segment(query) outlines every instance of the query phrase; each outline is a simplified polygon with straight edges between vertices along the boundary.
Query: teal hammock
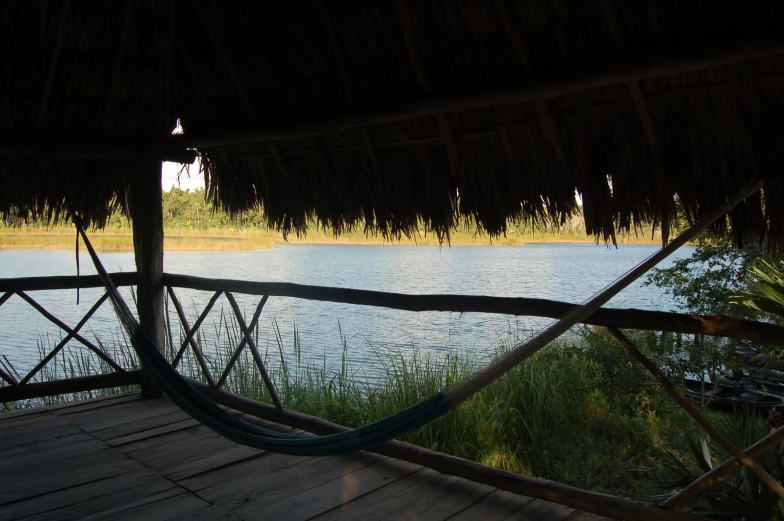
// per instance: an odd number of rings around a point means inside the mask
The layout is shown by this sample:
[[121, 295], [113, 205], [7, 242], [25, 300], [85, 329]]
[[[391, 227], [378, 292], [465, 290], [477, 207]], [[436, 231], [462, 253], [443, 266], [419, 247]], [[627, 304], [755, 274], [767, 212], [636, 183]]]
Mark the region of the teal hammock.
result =
[[319, 436], [304, 436], [288, 434], [268, 429], [233, 416], [206, 397], [179, 374], [158, 350], [130, 310], [107, 273], [81, 226], [77, 225], [78, 231], [82, 237], [100, 278], [105, 287], [119, 320], [127, 331], [133, 346], [145, 370], [149, 371], [165, 392], [177, 406], [198, 421], [226, 438], [241, 444], [264, 450], [283, 454], [305, 456], [330, 456], [351, 453], [364, 450], [399, 437], [431, 422], [449, 411], [442, 392], [390, 417], [357, 429], [331, 435]]
[[760, 181], [745, 186], [714, 210], [667, 245], [643, 261], [590, 299], [574, 308], [557, 321], [495, 361], [486, 368], [446, 392], [440, 392], [416, 405], [375, 423], [353, 430], [326, 436], [302, 436], [283, 433], [267, 429], [235, 417], [221, 408], [192, 386], [172, 367], [147, 335], [131, 312], [104, 268], [86, 235], [78, 218], [74, 218], [78, 233], [82, 237], [119, 319], [127, 331], [141, 362], [171, 399], [176, 404], [195, 419], [228, 439], [252, 447], [284, 454], [310, 456], [329, 456], [361, 451], [404, 435], [437, 419], [493, 382], [577, 323], [583, 321], [619, 292], [677, 249], [691, 240], [738, 203], [761, 187]]

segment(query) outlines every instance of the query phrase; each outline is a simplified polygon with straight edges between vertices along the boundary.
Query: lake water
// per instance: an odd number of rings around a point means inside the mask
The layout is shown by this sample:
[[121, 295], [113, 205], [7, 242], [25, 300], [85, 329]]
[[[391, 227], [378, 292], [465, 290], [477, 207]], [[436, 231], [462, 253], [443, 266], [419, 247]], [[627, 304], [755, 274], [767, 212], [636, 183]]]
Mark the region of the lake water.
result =
[[[165, 254], [165, 272], [207, 277], [286, 282], [417, 294], [444, 293], [514, 297], [533, 297], [578, 302], [587, 299], [657, 250], [656, 246], [622, 245], [617, 249], [593, 244], [536, 244], [517, 247], [435, 247], [305, 245], [278, 245], [273, 249], [236, 252], [171, 252]], [[379, 355], [391, 352], [463, 350], [482, 360], [501, 342], [547, 326], [549, 320], [474, 313], [412, 312], [274, 297], [269, 300], [259, 322], [259, 348], [278, 356], [274, 322], [279, 328], [287, 358], [293, 356], [293, 340], [296, 328], [303, 358], [329, 366], [340, 362], [344, 340], [352, 365], [371, 375], [378, 366]], [[6, 355], [20, 373], [38, 361], [38, 344], [54, 346], [63, 334], [16, 295], [0, 308], [0, 355]], [[0, 278], [76, 274], [74, 252], [53, 250], [0, 250]], [[35, 292], [30, 295], [72, 328], [102, 293], [101, 289], [81, 290], [81, 304], [76, 306], [76, 290]], [[608, 306], [670, 311], [675, 305], [671, 297], [639, 281], [615, 297]], [[118, 338], [118, 325], [108, 302], [81, 330], [85, 338], [111, 343]], [[192, 325], [211, 295], [207, 293], [178, 289], [178, 294]], [[107, 271], [135, 271], [132, 253], [105, 253], [100, 255]], [[216, 332], [222, 311], [230, 313], [229, 304], [221, 297], [203, 328], [208, 337]], [[259, 298], [236, 295], [248, 322]], [[683, 248], [662, 265], [667, 266], [675, 259], [691, 256], [692, 248]], [[95, 273], [86, 253], [81, 258], [82, 274]]]

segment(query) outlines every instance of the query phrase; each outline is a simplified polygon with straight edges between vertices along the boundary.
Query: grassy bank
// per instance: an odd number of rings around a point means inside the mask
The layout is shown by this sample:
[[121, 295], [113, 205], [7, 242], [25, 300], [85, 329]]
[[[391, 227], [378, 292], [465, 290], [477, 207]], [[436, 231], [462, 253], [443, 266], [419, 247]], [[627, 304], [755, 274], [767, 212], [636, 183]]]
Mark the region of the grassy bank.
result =
[[[257, 208], [232, 216], [220, 209], [214, 208], [203, 190], [187, 191], [174, 188], [163, 193], [163, 216], [167, 250], [241, 250], [267, 248], [284, 241], [282, 234], [268, 229], [263, 209]], [[468, 219], [450, 235], [450, 244], [455, 246], [474, 245], [518, 245], [543, 242], [594, 242], [595, 238], [585, 235], [585, 224], [581, 215], [577, 214], [558, 226], [543, 220], [534, 224], [511, 220], [507, 224], [507, 236], [492, 239], [488, 236], [475, 234], [476, 226]], [[72, 226], [49, 226], [36, 220], [14, 219], [9, 217], [6, 223], [0, 222], [0, 248], [72, 248], [74, 231]], [[414, 236], [389, 241], [380, 236], [365, 234], [362, 223], [336, 237], [332, 231], [322, 228], [315, 219], [310, 222], [307, 236], [301, 237], [292, 234], [287, 240], [292, 243], [325, 244], [414, 245], [439, 245], [438, 238], [431, 234], [418, 233]], [[92, 232], [98, 248], [105, 251], [128, 251], [132, 249], [131, 228], [128, 220], [118, 209], [110, 216], [105, 230]], [[620, 243], [661, 244], [660, 232], [652, 235], [651, 225], [646, 225], [635, 233], [619, 234], [618, 239]]]
[[[222, 227], [204, 229], [181, 227], [164, 229], [164, 246], [166, 251], [230, 251], [272, 248], [275, 243], [308, 244], [383, 245], [410, 245], [439, 246], [438, 238], [431, 234], [422, 233], [416, 236], [403, 237], [398, 241], [389, 241], [380, 236], [367, 235], [360, 231], [347, 232], [338, 237], [329, 232], [313, 229], [306, 236], [298, 237], [292, 234], [285, 241], [280, 233], [261, 228], [244, 228]], [[454, 246], [517, 246], [526, 244], [567, 242], [594, 243], [595, 239], [577, 231], [551, 232], [541, 232], [512, 230], [507, 236], [493, 239], [486, 235], [479, 235], [467, 230], [457, 230], [451, 235], [449, 245]], [[30, 227], [24, 228], [0, 227], [0, 249], [70, 249], [74, 248], [75, 232], [71, 227]], [[109, 227], [104, 230], [96, 230], [89, 232], [93, 245], [100, 251], [132, 251], [133, 247], [131, 230], [127, 227]], [[660, 244], [660, 239], [641, 234], [621, 234], [618, 241], [623, 244]]]
[[[164, 244], [165, 251], [230, 251], [272, 248], [275, 240], [265, 235], [236, 231], [227, 231], [221, 234], [219, 230], [197, 230], [190, 233], [175, 229], [165, 231]], [[73, 249], [75, 244], [75, 231], [56, 229], [48, 230], [21, 231], [4, 229], [0, 230], [0, 249]], [[89, 232], [91, 242], [97, 250], [106, 252], [133, 251], [133, 239], [128, 230], [107, 230]]]

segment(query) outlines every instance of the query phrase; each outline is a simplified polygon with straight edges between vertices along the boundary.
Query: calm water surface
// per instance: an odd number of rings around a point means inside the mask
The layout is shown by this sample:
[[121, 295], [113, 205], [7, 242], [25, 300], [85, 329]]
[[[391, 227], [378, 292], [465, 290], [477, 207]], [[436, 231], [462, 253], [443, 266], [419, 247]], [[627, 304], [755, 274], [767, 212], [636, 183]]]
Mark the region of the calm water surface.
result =
[[[544, 298], [578, 302], [588, 298], [657, 250], [656, 246], [622, 245], [617, 249], [591, 244], [541, 244], [518, 247], [436, 247], [297, 245], [278, 245], [274, 249], [237, 252], [171, 252], [165, 254], [165, 271], [206, 277], [287, 282], [406, 293], [445, 293]], [[493, 351], [500, 341], [544, 327], [550, 320], [473, 313], [411, 312], [274, 297], [268, 301], [259, 323], [259, 348], [277, 356], [278, 351], [274, 323], [279, 327], [287, 357], [294, 357], [293, 340], [296, 329], [303, 359], [330, 366], [341, 361], [344, 338], [349, 359], [358, 370], [372, 374], [378, 367], [380, 354], [418, 349], [440, 352], [466, 350], [480, 360]], [[53, 346], [63, 337], [60, 331], [16, 295], [0, 308], [0, 355], [6, 355], [20, 372], [36, 364], [40, 345]], [[0, 277], [15, 277], [76, 274], [73, 251], [43, 250], [0, 250]], [[30, 295], [67, 324], [73, 327], [101, 294], [100, 289], [82, 290], [80, 306], [76, 306], [76, 290], [35, 292]], [[674, 309], [672, 298], [655, 288], [636, 283], [611, 300], [610, 306], [662, 310]], [[112, 344], [118, 337], [118, 325], [108, 303], [81, 330], [86, 338]], [[228, 339], [224, 333], [215, 338], [222, 312], [231, 312], [227, 302], [220, 298], [204, 327], [210, 346]], [[192, 323], [211, 295], [205, 292], [176, 290]], [[134, 271], [133, 253], [103, 253], [101, 257], [108, 271]], [[236, 295], [249, 321], [258, 298]], [[95, 273], [85, 253], [81, 260], [82, 274]], [[665, 263], [691, 255], [693, 248], [683, 248]], [[124, 295], [130, 300], [130, 292], [125, 288]]]

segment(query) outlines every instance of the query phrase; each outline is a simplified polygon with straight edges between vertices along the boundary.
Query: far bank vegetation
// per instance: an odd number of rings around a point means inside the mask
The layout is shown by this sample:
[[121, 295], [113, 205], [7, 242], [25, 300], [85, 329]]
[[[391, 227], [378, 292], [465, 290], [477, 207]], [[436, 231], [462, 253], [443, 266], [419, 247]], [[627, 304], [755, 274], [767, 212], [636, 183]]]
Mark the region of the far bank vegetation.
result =
[[[267, 227], [262, 208], [257, 208], [232, 217], [226, 212], [214, 209], [205, 197], [204, 190], [190, 191], [175, 188], [163, 194], [163, 206], [166, 250], [244, 250], [270, 248], [276, 243], [403, 245], [439, 245], [438, 237], [423, 231], [409, 237], [403, 236], [398, 240], [367, 234], [361, 225], [336, 237], [333, 231], [314, 221], [306, 235], [283, 237], [281, 233]], [[486, 234], [477, 233], [474, 224], [469, 220], [451, 234], [449, 244], [453, 246], [474, 245], [504, 245], [511, 246], [542, 242], [595, 242], [594, 237], [586, 235], [582, 216], [577, 215], [564, 224], [509, 222], [506, 236], [492, 238]], [[0, 223], [0, 248], [71, 249], [74, 243], [74, 228], [67, 223], [51, 224], [18, 220]], [[132, 230], [130, 222], [120, 211], [115, 211], [105, 229], [92, 231], [94, 246], [103, 251], [132, 251]], [[619, 235], [618, 243], [660, 244], [661, 238], [659, 231], [653, 232], [649, 225], [633, 232]]]

